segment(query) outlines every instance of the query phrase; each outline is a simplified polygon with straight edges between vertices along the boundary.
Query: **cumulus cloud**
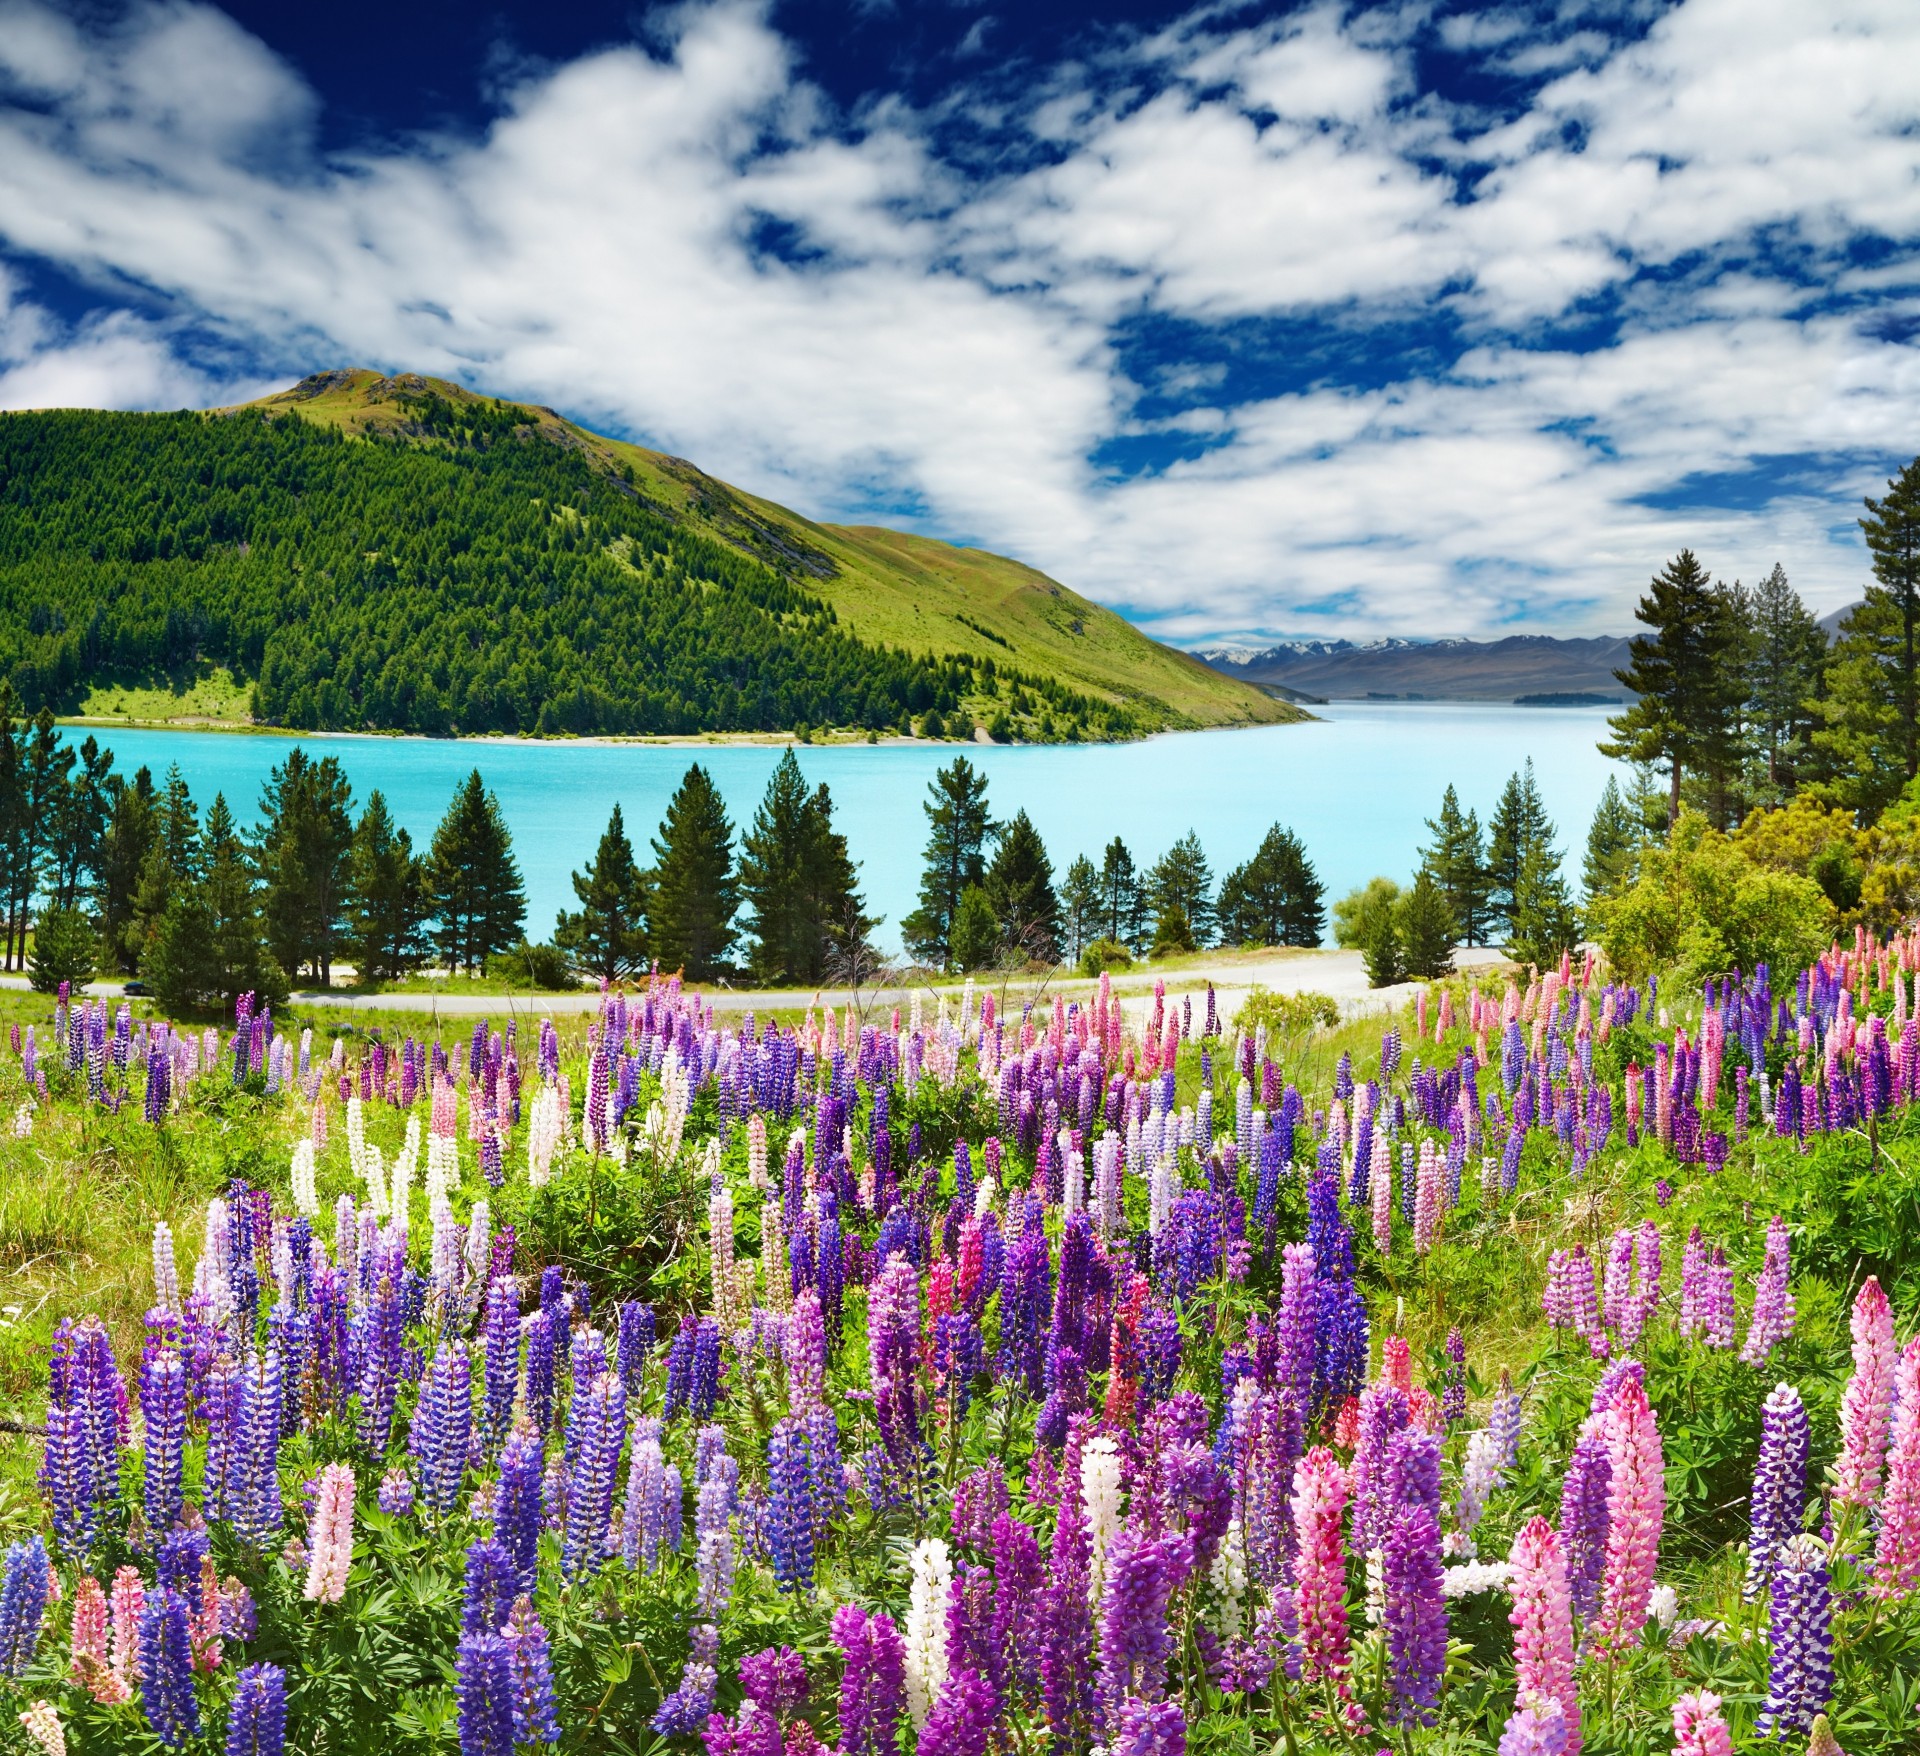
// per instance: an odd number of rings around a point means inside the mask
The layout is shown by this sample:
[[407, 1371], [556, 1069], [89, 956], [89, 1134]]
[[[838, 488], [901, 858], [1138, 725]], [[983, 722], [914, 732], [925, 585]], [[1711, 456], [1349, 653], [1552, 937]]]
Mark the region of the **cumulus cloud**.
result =
[[[790, 46], [746, 0], [704, 0], [656, 18], [650, 40], [511, 75], [487, 130], [317, 153], [315, 97], [293, 71], [211, 6], [168, 0], [89, 28], [30, 0], [4, 0], [0, 24], [0, 242], [98, 288], [104, 314], [65, 328], [10, 292], [0, 310], [0, 402], [148, 405], [231, 399], [183, 338], [207, 335], [286, 376], [345, 361], [446, 373], [651, 440], [820, 517], [916, 508], [924, 527], [1005, 548], [1178, 637], [1621, 627], [1648, 572], [1685, 541], [1732, 574], [1780, 560], [1818, 602], [1849, 596], [1861, 571], [1846, 503], [1914, 449], [1916, 267], [1920, 17], [1904, 0], [1686, 0], [1643, 28], [1570, 4], [1550, 32], [1513, 11], [1445, 21], [1324, 6], [1246, 26], [1213, 9], [1053, 71], [1023, 102], [981, 98], [1008, 168], [988, 176], [942, 149], [941, 119], [894, 99], [848, 119], [798, 73]], [[1418, 86], [1420, 34], [1539, 81], [1518, 111], [1490, 126]], [[1669, 511], [1671, 487], [1813, 453], [1826, 461], [1788, 490]], [[1289, 376], [1258, 325], [1331, 324], [1372, 369]], [[1118, 478], [1099, 460], [1114, 441], [1201, 440]], [[1125, 338], [1146, 319], [1220, 346], [1137, 358]], [[1437, 324], [1455, 345], [1394, 353], [1409, 323]]]

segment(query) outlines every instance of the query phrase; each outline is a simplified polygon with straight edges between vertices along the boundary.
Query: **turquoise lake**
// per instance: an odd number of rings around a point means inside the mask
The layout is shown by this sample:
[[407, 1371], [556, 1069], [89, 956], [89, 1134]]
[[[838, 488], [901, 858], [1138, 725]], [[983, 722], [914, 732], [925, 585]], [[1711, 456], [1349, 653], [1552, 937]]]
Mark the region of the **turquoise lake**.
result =
[[[1250, 854], [1276, 820], [1300, 834], [1332, 899], [1380, 872], [1405, 882], [1447, 783], [1485, 820], [1509, 774], [1530, 757], [1574, 874], [1590, 818], [1613, 765], [1596, 750], [1606, 710], [1525, 708], [1501, 704], [1334, 702], [1314, 724], [1165, 736], [1123, 746], [970, 747], [965, 753], [987, 773], [996, 817], [1025, 808], [1042, 833], [1059, 875], [1077, 853], [1094, 857], [1118, 834], [1143, 868], [1190, 827], [1199, 833], [1217, 878]], [[358, 800], [377, 787], [420, 847], [429, 840], [457, 781], [477, 765], [506, 812], [527, 887], [530, 937], [548, 937], [558, 908], [574, 905], [568, 875], [588, 860], [616, 801], [641, 857], [686, 766], [698, 759], [716, 779], [739, 829], [750, 819], [780, 752], [779, 747], [519, 744], [364, 737], [313, 738], [70, 727], [65, 734], [76, 744], [91, 729], [127, 773], [147, 764], [158, 780], [177, 762], [202, 810], [221, 791], [243, 825], [255, 819], [263, 779], [295, 740], [342, 760]], [[920, 807], [933, 772], [960, 752], [956, 746], [799, 748], [807, 778], [828, 783], [871, 910], [886, 917], [877, 940], [897, 950], [897, 921], [913, 906], [927, 824]]]

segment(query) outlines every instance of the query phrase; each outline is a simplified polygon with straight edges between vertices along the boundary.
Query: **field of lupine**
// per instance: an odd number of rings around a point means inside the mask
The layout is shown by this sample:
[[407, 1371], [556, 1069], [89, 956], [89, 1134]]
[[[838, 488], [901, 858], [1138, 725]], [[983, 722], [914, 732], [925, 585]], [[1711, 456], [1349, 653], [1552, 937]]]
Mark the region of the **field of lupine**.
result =
[[78, 1000], [12, 1037], [4, 1179], [60, 1157], [78, 1192], [164, 1164], [168, 1187], [212, 1196], [157, 1227], [137, 1281], [58, 1319], [30, 1434], [9, 1441], [18, 1537], [0, 1565], [0, 1668], [15, 1699], [0, 1744], [51, 1751], [698, 1751], [718, 1756], [1256, 1753], [1914, 1751], [1920, 1730], [1920, 939], [1845, 947], [1776, 989], [1765, 973], [1697, 993], [1613, 987], [1591, 966], [1433, 991], [1401, 1020], [1282, 1041], [1222, 1028], [1209, 991], [1128, 1021], [1107, 989], [1006, 1013], [973, 988], [896, 1013], [725, 1023], [672, 981], [607, 996], [585, 1039], [486, 1027], [447, 1042], [286, 1036], [244, 1006], [232, 1030], [175, 1030]]

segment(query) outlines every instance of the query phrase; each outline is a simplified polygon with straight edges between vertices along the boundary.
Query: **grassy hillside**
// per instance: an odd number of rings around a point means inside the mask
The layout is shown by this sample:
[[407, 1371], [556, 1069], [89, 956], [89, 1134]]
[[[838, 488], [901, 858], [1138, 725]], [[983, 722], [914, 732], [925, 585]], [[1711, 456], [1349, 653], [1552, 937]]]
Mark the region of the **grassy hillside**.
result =
[[[1119, 616], [1015, 560], [879, 527], [823, 525], [718, 481], [685, 460], [593, 433], [547, 408], [485, 399], [449, 381], [415, 375], [386, 378], [361, 368], [323, 373], [247, 407], [278, 416], [289, 415], [354, 436], [436, 443], [419, 414], [423, 398], [439, 398], [455, 409], [514, 408], [523, 418], [524, 435], [581, 456], [594, 469], [624, 478], [661, 514], [759, 561], [829, 605], [839, 625], [863, 642], [930, 658], [964, 657], [974, 673], [960, 691], [961, 715], [984, 724], [1001, 720], [1020, 738], [1075, 735], [1069, 722], [999, 676], [1006, 668], [1046, 678], [1121, 714], [1115, 732], [1290, 722], [1305, 717], [1300, 710], [1144, 635]], [[984, 678], [987, 660], [994, 663], [994, 684]]]

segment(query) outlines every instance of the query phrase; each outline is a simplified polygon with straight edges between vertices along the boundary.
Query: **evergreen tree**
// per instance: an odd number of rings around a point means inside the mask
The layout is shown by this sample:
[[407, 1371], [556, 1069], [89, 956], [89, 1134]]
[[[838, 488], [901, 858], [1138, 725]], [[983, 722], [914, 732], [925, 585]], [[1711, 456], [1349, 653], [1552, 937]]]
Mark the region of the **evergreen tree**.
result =
[[21, 887], [11, 900], [10, 914], [18, 921], [20, 953], [24, 961], [26, 932], [35, 893], [51, 871], [55, 842], [74, 752], [60, 740], [52, 710], [43, 705], [32, 721], [31, 730], [23, 740], [21, 776], [24, 790], [25, 835], [21, 861], [14, 871]]
[[1817, 621], [1792, 588], [1783, 567], [1777, 563], [1751, 596], [1752, 638], [1748, 674], [1749, 713], [1764, 774], [1763, 791], [1766, 803], [1777, 804], [1793, 791], [1807, 757], [1816, 717], [1813, 704], [1821, 692], [1827, 656], [1827, 640]]
[[819, 983], [833, 961], [859, 953], [876, 921], [866, 916], [856, 887], [857, 871], [843, 836], [833, 829], [831, 797], [824, 783], [809, 795], [792, 748], [786, 749], [743, 841], [739, 872], [740, 890], [750, 915], [753, 944], [749, 961], [754, 978], [764, 985]]
[[56, 800], [53, 844], [47, 884], [54, 906], [71, 909], [81, 907], [99, 872], [117, 779], [113, 772], [113, 755], [89, 735], [78, 748], [80, 766]]
[[1833, 758], [1838, 793], [1866, 818], [1875, 817], [1920, 771], [1920, 458], [1890, 482], [1882, 500], [1866, 499], [1867, 516], [1859, 521], [1871, 556], [1874, 579], [1842, 626], [1826, 672], [1827, 694], [1818, 707], [1825, 726], [1813, 740]]
[[1441, 889], [1430, 870], [1423, 865], [1410, 888], [1398, 899], [1396, 924], [1401, 947], [1401, 963], [1408, 976], [1420, 979], [1435, 979], [1451, 973], [1457, 921]]
[[[1191, 831], [1172, 845], [1149, 872], [1146, 887], [1148, 901], [1157, 922], [1176, 911], [1183, 918], [1191, 949], [1210, 943], [1213, 925], [1212, 874], [1196, 833]], [[1161, 931], [1156, 924], [1156, 943]]]
[[1163, 899], [1155, 911], [1154, 932], [1150, 954], [1156, 958], [1186, 954], [1198, 949], [1197, 940], [1183, 902], [1178, 894], [1170, 892]]
[[315, 762], [298, 745], [271, 772], [262, 793], [257, 864], [263, 887], [261, 910], [270, 951], [290, 980], [304, 972], [323, 986], [330, 985], [333, 957], [343, 939], [350, 891], [354, 826], [351, 815], [352, 789], [337, 758], [330, 755]]
[[1118, 943], [1137, 953], [1144, 948], [1146, 906], [1135, 863], [1123, 840], [1117, 837], [1105, 849], [1099, 877], [1099, 903], [1098, 936]]
[[1535, 842], [1524, 855], [1517, 883], [1508, 954], [1517, 962], [1546, 967], [1574, 945], [1578, 935], [1578, 917], [1556, 855], [1546, 842]]
[[999, 831], [994, 855], [986, 870], [983, 888], [1005, 941], [1032, 961], [1056, 963], [1060, 956], [1060, 905], [1053, 886], [1053, 869], [1042, 840], [1024, 808]]
[[155, 803], [153, 833], [136, 882], [128, 937], [132, 952], [131, 963], [143, 975], [148, 974], [142, 961], [145, 947], [151, 943], [175, 893], [196, 885], [202, 874], [199, 816], [177, 764], [170, 766], [165, 788]]
[[1101, 898], [1100, 875], [1089, 858], [1083, 854], [1076, 856], [1068, 869], [1061, 893], [1065, 941], [1065, 960], [1076, 964], [1085, 948], [1101, 931]]
[[1370, 987], [1378, 988], [1395, 984], [1406, 979], [1403, 942], [1400, 931], [1397, 907], [1374, 907], [1361, 917], [1359, 946]]
[[689, 981], [710, 982], [727, 968], [726, 958], [738, 935], [733, 924], [739, 905], [739, 889], [733, 867], [732, 826], [719, 793], [704, 767], [692, 764], [670, 802], [659, 835], [652, 843], [655, 863], [649, 922], [654, 954], [663, 969], [681, 968]]
[[486, 789], [477, 767], [458, 788], [433, 840], [429, 855], [429, 870], [438, 925], [436, 936], [442, 960], [449, 970], [479, 973], [488, 957], [516, 943], [523, 936], [525, 901], [518, 865], [512, 853], [511, 839], [496, 797]]
[[985, 845], [994, 828], [987, 806], [987, 778], [962, 755], [936, 774], [923, 807], [930, 825], [918, 906], [902, 922], [902, 938], [909, 952], [920, 961], [945, 970], [950, 964], [950, 927], [965, 887], [983, 883]]
[[987, 890], [981, 885], [968, 885], [963, 891], [952, 921], [950, 954], [953, 966], [961, 972], [983, 969], [992, 963], [1001, 943], [1001, 926]]
[[1220, 936], [1224, 943], [1242, 946], [1317, 946], [1325, 929], [1324, 889], [1297, 835], [1277, 823], [1270, 828], [1252, 858], [1230, 872], [1221, 885], [1217, 914]]
[[370, 792], [354, 835], [350, 860], [349, 947], [362, 985], [398, 979], [422, 965], [430, 951], [425, 929], [432, 907], [431, 885], [425, 863], [415, 855], [409, 832], [395, 824], [381, 791]]
[[616, 803], [588, 871], [572, 873], [571, 884], [582, 908], [558, 915], [554, 942], [569, 954], [576, 966], [611, 983], [645, 962], [647, 954], [646, 912], [648, 899], [648, 876], [639, 867], [626, 831], [620, 806]]
[[204, 876], [199, 887], [209, 909], [214, 960], [212, 988], [224, 1004], [230, 1005], [240, 994], [252, 992], [262, 1003], [278, 1004], [285, 1000], [287, 985], [265, 943], [253, 864], [223, 795], [217, 794], [208, 812], [203, 839]]
[[1582, 874], [1584, 891], [1589, 903], [1613, 892], [1631, 872], [1634, 855], [1642, 844], [1644, 834], [1633, 809], [1622, 794], [1614, 777], [1610, 775], [1591, 822]]
[[95, 879], [95, 904], [99, 913], [104, 957], [110, 968], [129, 973], [137, 967], [139, 946], [134, 930], [136, 893], [144, 864], [158, 833], [155, 790], [150, 770], [143, 765], [130, 782], [116, 782], [112, 790], [108, 818]]
[[1471, 809], [1462, 814], [1456, 789], [1451, 783], [1445, 790], [1438, 818], [1425, 821], [1434, 841], [1422, 853], [1422, 869], [1431, 874], [1453, 918], [1459, 939], [1471, 946], [1485, 943], [1489, 925], [1489, 878], [1487, 857], [1477, 816]]
[[93, 927], [81, 909], [56, 904], [41, 909], [35, 922], [32, 950], [30, 984], [36, 993], [55, 994], [63, 983], [70, 983], [75, 990], [94, 976], [100, 949]]
[[[1536, 846], [1550, 847], [1554, 831], [1534, 778], [1532, 761], [1530, 757], [1510, 778], [1489, 821], [1487, 853], [1488, 905], [1491, 918], [1511, 927], [1521, 868], [1529, 851]], [[1558, 854], [1551, 856], [1557, 866]]]
[[1734, 598], [1715, 588], [1691, 550], [1683, 550], [1652, 582], [1636, 609], [1636, 618], [1652, 632], [1631, 640], [1629, 668], [1614, 673], [1637, 696], [1634, 702], [1608, 722], [1613, 738], [1599, 746], [1610, 757], [1661, 763], [1669, 775], [1669, 825], [1678, 818], [1683, 777], [1697, 769], [1709, 777], [1735, 766], [1744, 638]]
[[10, 682], [0, 681], [0, 908], [5, 914], [4, 968], [15, 969], [15, 951], [23, 926], [16, 912], [16, 897], [32, 888], [31, 852], [21, 746], [15, 730], [16, 699]]

